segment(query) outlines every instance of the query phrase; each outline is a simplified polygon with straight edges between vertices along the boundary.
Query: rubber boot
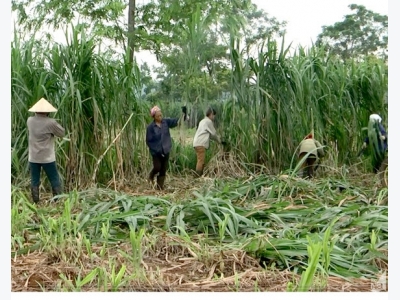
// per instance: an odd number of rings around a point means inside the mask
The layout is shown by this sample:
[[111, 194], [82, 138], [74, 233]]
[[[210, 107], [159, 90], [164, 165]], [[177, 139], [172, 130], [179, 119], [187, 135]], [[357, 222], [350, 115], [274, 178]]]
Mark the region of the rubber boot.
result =
[[310, 179], [314, 178], [314, 171], [313, 166], [308, 166], [308, 179]]
[[305, 167], [302, 172], [301, 177], [304, 179], [309, 179], [308, 173], [308, 169], [309, 168]]
[[54, 197], [59, 195], [62, 194], [62, 190], [61, 186], [56, 187], [52, 188], [53, 196]]
[[155, 177], [153, 173], [151, 172], [149, 175], [148, 179], [147, 180], [150, 185], [153, 185], [154, 183], [154, 177]]
[[39, 187], [37, 186], [33, 187], [31, 187], [31, 193], [32, 199], [34, 203], [38, 203], [40, 199], [39, 196]]
[[157, 179], [157, 189], [161, 190], [165, 190], [164, 189], [165, 176], [158, 176]]

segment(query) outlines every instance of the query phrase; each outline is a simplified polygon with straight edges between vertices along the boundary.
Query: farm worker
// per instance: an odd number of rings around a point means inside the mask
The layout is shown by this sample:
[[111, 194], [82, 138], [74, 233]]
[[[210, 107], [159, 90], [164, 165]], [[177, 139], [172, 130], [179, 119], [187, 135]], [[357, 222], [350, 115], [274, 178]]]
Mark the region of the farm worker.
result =
[[154, 183], [154, 179], [157, 174], [157, 189], [163, 190], [164, 188], [165, 178], [169, 159], [169, 155], [172, 145], [171, 135], [169, 129], [177, 126], [185, 115], [185, 111], [180, 118], [163, 118], [161, 110], [158, 106], [154, 106], [151, 110], [150, 113], [153, 120], [147, 127], [146, 136], [146, 143], [149, 148], [153, 161], [153, 168], [150, 173], [148, 179], [150, 183]]
[[57, 112], [57, 109], [50, 104], [46, 99], [42, 98], [28, 110], [31, 112], [35, 112], [35, 116], [30, 116], [27, 121], [27, 126], [29, 134], [29, 163], [31, 179], [31, 191], [32, 199], [35, 203], [39, 202], [39, 192], [41, 168], [43, 168], [52, 187], [53, 197], [62, 193], [61, 183], [56, 164], [56, 159], [54, 147], [54, 137], [63, 137], [65, 133], [65, 129], [54, 119], [49, 117], [49, 113], [53, 112]]
[[318, 165], [318, 159], [324, 157], [324, 151], [321, 144], [317, 140], [313, 138], [313, 133], [310, 133], [304, 138], [300, 144], [299, 157], [300, 162], [304, 157], [306, 157], [301, 167], [303, 178], [310, 178], [314, 177], [314, 172]]
[[213, 123], [216, 113], [216, 111], [211, 107], [206, 110], [206, 115], [199, 123], [194, 138], [193, 142], [193, 146], [195, 150], [197, 156], [196, 173], [199, 177], [203, 175], [203, 173], [205, 162], [205, 155], [206, 151], [209, 147], [210, 139], [214, 140], [222, 144], [220, 137], [218, 136], [214, 127]]
[[372, 150], [373, 155], [372, 159], [373, 165], [373, 169], [374, 173], [378, 173], [387, 152], [388, 148], [388, 142], [387, 133], [384, 127], [381, 123], [382, 119], [378, 114], [370, 114], [369, 119], [368, 134], [364, 141], [362, 148], [365, 149], [369, 144], [373, 145]]

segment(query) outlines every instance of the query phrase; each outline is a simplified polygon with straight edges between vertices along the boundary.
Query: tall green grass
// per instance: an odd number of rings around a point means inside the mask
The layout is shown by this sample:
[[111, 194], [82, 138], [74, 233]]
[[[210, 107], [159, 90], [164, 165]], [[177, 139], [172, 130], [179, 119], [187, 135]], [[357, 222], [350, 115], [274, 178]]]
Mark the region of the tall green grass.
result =
[[[363, 142], [362, 129], [367, 125], [369, 114], [377, 112], [387, 121], [387, 104], [384, 99], [388, 86], [387, 64], [378, 60], [350, 61], [344, 63], [329, 56], [315, 47], [306, 50], [300, 47], [292, 56], [288, 56], [289, 47], [285, 48], [284, 40], [280, 46], [273, 40], [267, 40], [259, 50], [258, 56], [250, 57], [236, 46], [237, 42], [232, 38], [231, 49], [232, 75], [232, 87], [233, 99], [225, 104], [223, 119], [224, 129], [228, 138], [236, 147], [237, 151], [243, 153], [248, 162], [258, 162], [266, 165], [271, 171], [276, 172], [290, 167], [291, 158], [298, 144], [304, 136], [314, 129], [316, 138], [325, 145], [336, 144], [338, 153], [338, 164], [351, 163]], [[331, 152], [337, 149], [326, 149]]]
[[[316, 138], [325, 145], [329, 157], [335, 157], [337, 166], [354, 162], [355, 154], [362, 144], [363, 137], [362, 128], [366, 126], [369, 113], [380, 113], [386, 125], [388, 104], [384, 102], [388, 80], [387, 65], [379, 60], [352, 61], [340, 62], [314, 47], [307, 49], [298, 48], [290, 57], [283, 41], [280, 46], [273, 40], [267, 40], [253, 58], [240, 49], [236, 40], [232, 38], [230, 47], [231, 59], [231, 99], [223, 101], [207, 98], [206, 87], [199, 86], [197, 90], [198, 97], [194, 97], [192, 87], [188, 85], [182, 97], [191, 112], [191, 122], [185, 125], [193, 128], [203, 116], [208, 105], [213, 105], [218, 112], [215, 124], [220, 135], [230, 144], [230, 149], [246, 164], [261, 164], [272, 173], [278, 173], [285, 169], [294, 168], [293, 160], [298, 144], [307, 133], [314, 129]], [[146, 125], [151, 121], [148, 112], [152, 103], [141, 101], [141, 77], [137, 65], [131, 64], [126, 56], [112, 58], [98, 50], [93, 38], [74, 27], [66, 45], [44, 43], [34, 38], [23, 43], [16, 33], [11, 44], [12, 110], [12, 182], [25, 185], [28, 181], [28, 149], [26, 122], [29, 107], [42, 97], [46, 98], [60, 110], [53, 115], [66, 129], [68, 140], [57, 140], [57, 162], [66, 187], [70, 189], [96, 183], [105, 184], [112, 180], [124, 180], [144, 175], [149, 170], [151, 162], [145, 140]], [[187, 25], [185, 39], [190, 42], [184, 52], [187, 56], [183, 70], [187, 76], [202, 76], [199, 67], [198, 37], [204, 38], [206, 28], [197, 11]], [[192, 148], [175, 144], [172, 152], [171, 171], [182, 171], [195, 166], [196, 159]], [[159, 103], [168, 117], [179, 117], [181, 103], [166, 103], [160, 99]], [[215, 146], [208, 155], [213, 156], [217, 150]]]
[[[48, 99], [59, 111], [53, 115], [65, 128], [69, 141], [59, 140], [57, 144], [57, 162], [66, 186], [72, 188], [89, 184], [94, 173], [96, 164], [100, 163], [96, 179], [100, 183], [106, 183], [112, 178], [124, 178], [135, 175], [147, 168], [148, 151], [145, 142], [145, 126], [150, 120], [148, 113], [149, 105], [137, 99], [141, 88], [139, 71], [136, 65], [129, 64], [127, 58], [112, 60], [108, 59], [97, 50], [92, 38], [75, 28], [68, 39], [67, 45], [42, 45], [33, 38], [23, 44], [16, 34], [12, 43], [12, 66], [11, 70], [12, 84], [12, 147], [13, 153], [12, 176], [14, 183], [27, 176], [27, 162], [28, 136], [26, 126], [26, 121], [30, 114], [27, 109], [42, 97]], [[119, 133], [129, 117], [130, 113], [135, 114], [111, 149], [100, 162], [101, 156]]]

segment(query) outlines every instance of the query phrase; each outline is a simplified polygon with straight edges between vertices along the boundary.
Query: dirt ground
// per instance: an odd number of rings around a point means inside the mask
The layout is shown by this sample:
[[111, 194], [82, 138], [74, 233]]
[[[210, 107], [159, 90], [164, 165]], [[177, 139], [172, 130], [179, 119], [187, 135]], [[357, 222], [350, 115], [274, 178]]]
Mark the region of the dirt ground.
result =
[[[263, 269], [257, 260], [240, 250], [231, 250], [212, 255], [207, 259], [197, 257], [194, 253], [169, 236], [165, 236], [158, 241], [156, 247], [144, 256], [141, 263], [141, 267], [144, 271], [142, 275], [118, 288], [118, 291], [142, 292], [147, 291], [178, 292], [182, 291], [229, 292], [235, 291], [246, 292], [262, 291], [279, 292], [289, 291], [291, 286], [295, 287], [300, 281], [300, 276], [288, 270], [281, 270]], [[80, 253], [79, 264], [60, 259], [59, 254], [36, 251], [25, 255], [21, 255], [11, 258], [12, 292], [29, 291], [50, 291], [59, 290], [62, 282], [59, 274], [63, 274], [73, 283], [80, 272], [82, 277], [98, 266], [108, 267], [109, 261], [93, 261], [86, 253]], [[167, 179], [167, 189], [163, 191], [157, 191], [144, 181], [128, 186], [123, 183], [110, 183], [110, 187], [132, 195], [167, 195], [178, 200], [194, 190], [196, 186], [205, 184], [212, 179], [206, 177], [197, 179], [189, 174], [185, 180], [177, 180], [171, 177]], [[373, 289], [380, 291], [388, 291], [388, 284], [382, 286], [369, 279], [353, 279], [347, 280], [335, 277], [321, 278], [316, 280], [313, 291], [336, 292], [369, 292]], [[115, 257], [119, 265], [123, 264], [127, 266], [126, 274], [135, 274], [132, 264], [119, 254], [118, 250], [124, 250], [128, 254], [131, 244], [125, 243], [108, 250], [108, 257]], [[83, 287], [81, 291], [99, 291], [98, 284], [90, 283]], [[44, 200], [52, 196], [48, 195], [43, 195]], [[100, 247], [96, 251], [100, 252]]]
[[[261, 291], [280, 292], [288, 291], [288, 286], [299, 283], [300, 277], [288, 271], [265, 270], [259, 266], [258, 262], [241, 251], [232, 251], [223, 253], [206, 264], [192, 256], [184, 257], [175, 253], [171, 246], [162, 248], [152, 257], [145, 257], [141, 264], [146, 271], [141, 280], [132, 280], [117, 289], [119, 291], [142, 292], [146, 291], [177, 292], [197, 292], [201, 291], [210, 292], [230, 292], [234, 291], [247, 292]], [[21, 256], [11, 260], [12, 268], [12, 292], [27, 291], [42, 291], [42, 288], [48, 291], [54, 290], [60, 280], [60, 274], [64, 274], [73, 281], [82, 269], [78, 266], [74, 266], [58, 261], [55, 257], [45, 253], [37, 252]], [[378, 286], [370, 280], [362, 279], [345, 280], [340, 278], [330, 277], [325, 281], [317, 282], [317, 286], [313, 291], [338, 292], [358, 292], [362, 291], [369, 292]], [[98, 286], [90, 284], [81, 289], [83, 291], [98, 291]], [[87, 261], [86, 267], [94, 266], [92, 262]], [[132, 272], [129, 266], [127, 272]], [[387, 286], [382, 291], [388, 291]]]

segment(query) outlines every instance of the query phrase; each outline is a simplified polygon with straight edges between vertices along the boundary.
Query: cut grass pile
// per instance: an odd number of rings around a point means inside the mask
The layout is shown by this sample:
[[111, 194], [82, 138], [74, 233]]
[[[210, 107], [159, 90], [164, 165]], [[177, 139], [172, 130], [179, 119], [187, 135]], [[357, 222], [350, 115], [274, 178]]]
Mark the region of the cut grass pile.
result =
[[[187, 178], [175, 186], [176, 178], [169, 178], [167, 183], [176, 189], [160, 193], [153, 191], [151, 195], [143, 184], [128, 188], [123, 192], [97, 188], [79, 192], [73, 191], [60, 197], [57, 203], [31, 204], [25, 191], [12, 187], [12, 236], [11, 251], [13, 291], [274, 291], [368, 291], [381, 273], [388, 269], [388, 207], [382, 204], [387, 202], [387, 189], [373, 185], [373, 175], [343, 179], [322, 179], [307, 181], [297, 178], [260, 175], [254, 177], [238, 179]], [[363, 186], [367, 180], [369, 187]]]

